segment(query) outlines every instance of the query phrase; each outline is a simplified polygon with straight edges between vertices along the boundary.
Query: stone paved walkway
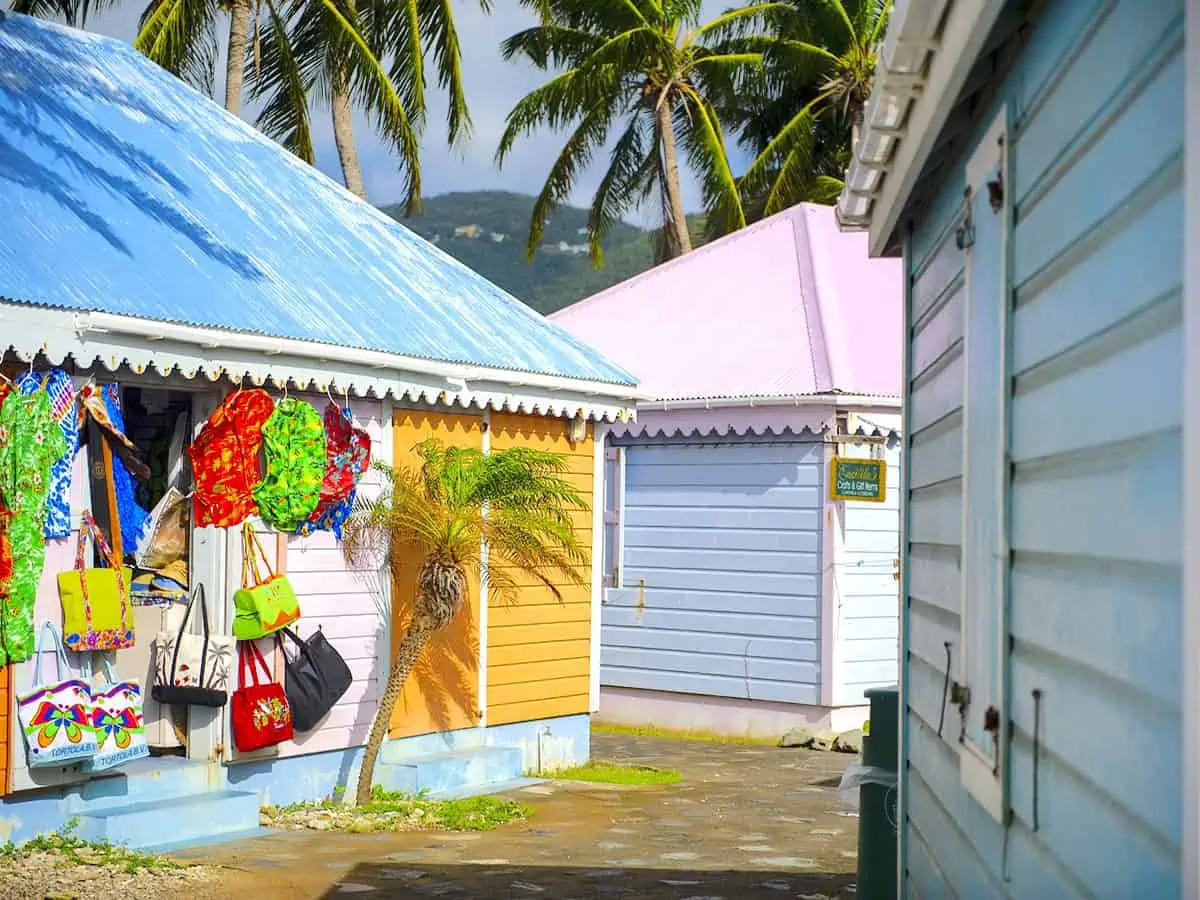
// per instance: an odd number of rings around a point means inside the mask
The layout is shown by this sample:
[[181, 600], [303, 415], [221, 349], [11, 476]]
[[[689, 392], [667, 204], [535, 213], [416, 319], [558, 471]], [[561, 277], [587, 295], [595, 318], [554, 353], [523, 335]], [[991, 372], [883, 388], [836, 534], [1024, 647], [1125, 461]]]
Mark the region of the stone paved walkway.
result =
[[858, 817], [840, 804], [835, 784], [851, 756], [803, 750], [594, 735], [594, 758], [674, 768], [684, 773], [683, 782], [666, 788], [613, 789], [607, 786], [549, 783], [520, 790], [514, 795], [537, 810], [529, 821], [481, 834], [435, 834], [339, 835], [315, 832], [273, 834], [234, 845], [180, 854], [237, 868], [238, 894], [261, 900], [347, 896], [508, 900], [643, 900], [755, 900], [759, 898], [852, 898]]

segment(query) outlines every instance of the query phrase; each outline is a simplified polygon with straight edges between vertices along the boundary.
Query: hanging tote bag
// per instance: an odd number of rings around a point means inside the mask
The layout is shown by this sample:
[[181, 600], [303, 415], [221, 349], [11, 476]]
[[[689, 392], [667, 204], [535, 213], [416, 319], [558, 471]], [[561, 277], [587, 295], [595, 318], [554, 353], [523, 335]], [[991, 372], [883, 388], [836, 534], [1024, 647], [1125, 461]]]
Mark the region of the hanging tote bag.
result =
[[[235, 646], [234, 637], [211, 634], [203, 584], [197, 584], [193, 591], [177, 633], [160, 631], [155, 640], [155, 681], [152, 691], [153, 698], [160, 703], [214, 707], [224, 707], [228, 698], [230, 672]], [[187, 633], [188, 624], [196, 607], [200, 610], [201, 634]]]
[[[57, 579], [64, 620], [64, 642], [67, 648], [77, 652], [103, 651], [131, 648], [135, 642], [134, 627], [130, 599], [131, 570], [121, 566], [89, 511], [84, 511], [78, 537], [75, 566], [71, 571], [59, 573]], [[108, 564], [108, 568], [86, 568], [84, 560], [86, 542], [90, 535]]]
[[[85, 760], [96, 753], [98, 745], [91, 717], [91, 693], [85, 681], [74, 678], [64, 680], [63, 673], [66, 663], [66, 656], [57, 629], [47, 620], [42, 627], [36, 648], [31, 691], [17, 697], [17, 715], [27, 748], [27, 764], [30, 768], [69, 765]], [[44, 639], [48, 632], [53, 640], [57, 664], [56, 677], [49, 682], [42, 681], [41, 664]]]
[[[241, 642], [238, 647], [239, 659], [239, 685], [232, 698], [231, 717], [234, 742], [238, 751], [246, 753], [278, 744], [293, 737], [293, 723], [284, 688], [272, 680], [268, 667], [256, 644], [252, 642]], [[259, 683], [260, 672], [265, 680]]]
[[[234, 594], [235, 617], [233, 628], [234, 636], [240, 641], [253, 640], [268, 636], [297, 620], [301, 616], [296, 595], [286, 575], [272, 573], [263, 548], [250, 523], [246, 522], [242, 527], [243, 546], [242, 588]], [[268, 576], [264, 579], [259, 564], [260, 560]]]
[[[311, 731], [346, 692], [352, 683], [352, 675], [344, 659], [319, 629], [306, 640], [302, 640], [290, 629], [284, 628], [276, 635], [285, 660], [285, 692], [291, 712], [295, 730], [301, 732]], [[283, 636], [295, 645], [297, 652], [294, 657], [288, 657]]]
[[90, 772], [101, 771], [150, 755], [144, 727], [144, 706], [142, 686], [134, 679], [118, 680], [106, 656], [101, 655], [103, 669], [107, 683], [101, 687], [91, 686], [91, 718], [98, 745], [96, 753], [84, 762], [83, 769]]

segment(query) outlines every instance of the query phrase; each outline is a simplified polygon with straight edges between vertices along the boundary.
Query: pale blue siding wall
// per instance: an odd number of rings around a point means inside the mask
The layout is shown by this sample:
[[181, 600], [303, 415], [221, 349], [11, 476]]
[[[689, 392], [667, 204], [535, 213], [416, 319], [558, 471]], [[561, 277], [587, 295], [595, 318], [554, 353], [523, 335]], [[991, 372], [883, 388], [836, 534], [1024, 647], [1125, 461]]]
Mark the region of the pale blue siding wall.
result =
[[603, 685], [768, 701], [819, 703], [822, 476], [823, 443], [777, 441], [765, 443], [668, 444], [626, 447], [623, 588], [607, 590], [603, 610], [601, 680]]
[[[933, 213], [919, 221], [911, 243], [908, 578], [907, 894], [921, 898], [1166, 897], [1179, 896], [1181, 607], [1180, 595], [1182, 178], [1183, 68], [1183, 0], [1050, 1], [1000, 94], [1013, 111], [1015, 232], [1011, 240], [1014, 296], [1012, 313], [1010, 685], [1012, 821], [1007, 834], [961, 787], [957, 762], [958, 710], [944, 703], [945, 642], [959, 643], [963, 361], [962, 252], [955, 247], [952, 224], [962, 198], [961, 164]], [[1038, 830], [1034, 832], [1034, 688], [1044, 692], [1040, 725]]]
[[899, 551], [900, 451], [898, 447], [884, 451], [887, 464], [887, 495], [884, 503], [846, 502], [842, 505], [842, 539], [841, 554], [834, 571], [839, 617], [838, 683], [833, 702], [838, 705], [864, 703], [863, 692], [868, 688], [896, 684], [898, 671], [899, 586], [894, 574]]

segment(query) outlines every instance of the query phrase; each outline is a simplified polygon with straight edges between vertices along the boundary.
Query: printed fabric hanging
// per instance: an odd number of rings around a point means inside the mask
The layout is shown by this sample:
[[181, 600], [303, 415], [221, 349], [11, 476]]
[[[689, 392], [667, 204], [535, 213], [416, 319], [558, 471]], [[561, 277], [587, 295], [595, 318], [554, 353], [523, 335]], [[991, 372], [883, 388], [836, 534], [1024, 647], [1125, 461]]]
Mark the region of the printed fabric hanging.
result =
[[79, 416], [77, 410], [77, 396], [71, 376], [61, 369], [52, 369], [42, 372], [26, 372], [17, 378], [16, 385], [21, 394], [31, 395], [43, 389], [50, 399], [53, 415], [61, 429], [67, 448], [63, 456], [53, 463], [50, 473], [51, 479], [47, 507], [47, 519], [43, 534], [48, 540], [68, 537], [72, 530], [70, 507], [70, 498], [73, 463], [79, 444]]
[[9, 533], [13, 563], [13, 573], [3, 607], [0, 611], [0, 663], [26, 661], [34, 652], [33, 613], [45, 557], [45, 530], [52, 465], [66, 453], [66, 441], [53, 413], [52, 401], [44, 390], [31, 395], [11, 391], [0, 406], [0, 493], [11, 514]]
[[234, 527], [259, 511], [252, 492], [262, 479], [259, 456], [262, 446], [262, 428], [274, 412], [274, 403], [269, 394], [261, 389], [243, 390], [239, 389], [225, 399], [208, 420], [188, 450], [195, 482], [193, 501], [196, 526]]
[[274, 413], [263, 427], [262, 433], [265, 453], [265, 476], [253, 492], [261, 517], [268, 524], [281, 531], [293, 531], [312, 514], [319, 501], [326, 468], [326, 440], [324, 426], [314, 407], [303, 401], [285, 397], [277, 405]]
[[340, 541], [342, 535], [342, 526], [352, 510], [357, 485], [370, 464], [371, 440], [366, 431], [354, 426], [352, 413], [349, 406], [341, 408], [330, 402], [324, 410], [324, 423], [326, 439], [326, 469], [317, 506], [308, 519], [300, 524], [297, 530], [300, 535], [308, 535], [316, 531], [332, 531]]

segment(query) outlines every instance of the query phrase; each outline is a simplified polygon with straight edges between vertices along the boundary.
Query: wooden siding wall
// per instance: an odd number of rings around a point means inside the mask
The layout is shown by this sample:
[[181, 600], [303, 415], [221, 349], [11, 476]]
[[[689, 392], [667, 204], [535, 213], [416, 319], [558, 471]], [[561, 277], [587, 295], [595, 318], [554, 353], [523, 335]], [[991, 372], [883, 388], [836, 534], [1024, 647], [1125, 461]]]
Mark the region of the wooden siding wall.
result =
[[685, 444], [626, 447], [623, 586], [607, 590], [603, 614], [602, 685], [767, 701], [815, 704], [820, 702], [821, 519], [823, 507], [823, 443], [773, 443]]
[[[279, 747], [279, 757], [356, 746], [365, 743], [378, 698], [378, 645], [382, 623], [382, 595], [379, 571], [356, 571], [347, 566], [340, 545], [330, 532], [320, 532], [308, 537], [282, 536], [286, 543], [284, 558], [288, 577], [298, 595], [302, 617], [293, 629], [304, 639], [318, 627], [346, 660], [355, 681], [318, 727]], [[380, 419], [381, 403], [368, 401], [352, 401], [351, 406], [357, 425], [366, 429], [376, 450], [383, 438], [385, 425]], [[323, 396], [309, 399], [322, 415], [328, 401]], [[372, 493], [375, 474], [369, 472], [361, 490]], [[267, 535], [264, 544], [269, 554], [279, 535]]]
[[[403, 737], [469, 727], [479, 723], [479, 592], [476, 578], [469, 578], [470, 588], [465, 608], [448, 628], [432, 637], [408, 680], [392, 718], [391, 737]], [[393, 416], [394, 438], [394, 465], [419, 465], [416, 444], [429, 437], [436, 437], [447, 445], [482, 448], [483, 417], [481, 412], [454, 414], [420, 410], [395, 410]], [[392, 550], [400, 555], [401, 568], [392, 586], [392, 653], [396, 650], [410, 623], [418, 573], [423, 554], [422, 548], [414, 543]]]
[[[837, 606], [839, 610], [837, 679], [833, 699], [835, 706], [866, 703], [863, 692], [869, 688], [895, 684], [898, 677], [899, 585], [895, 575], [899, 551], [900, 451], [898, 447], [883, 451], [887, 466], [887, 494], [884, 503], [842, 502], [842, 535], [840, 553], [834, 572]], [[848, 455], [859, 455], [852, 448]]]
[[[524, 579], [520, 601], [514, 605], [488, 604], [487, 722], [489, 726], [588, 712], [590, 707], [590, 645], [592, 608], [589, 565], [582, 573], [583, 585], [558, 585], [564, 599], [559, 603], [549, 589]], [[593, 500], [593, 428], [589, 425], [587, 439], [571, 446], [565, 420], [496, 413], [491, 415], [490, 446], [494, 451], [518, 445], [559, 453], [569, 458], [571, 483], [590, 505]], [[592, 512], [580, 511], [576, 520], [576, 534], [590, 554], [592, 535]]]
[[[962, 176], [944, 185], [937, 213], [919, 224], [911, 248], [909, 427], [910, 476], [907, 827], [908, 896], [928, 898], [1178, 896], [1181, 817], [1181, 285], [1182, 277], [1183, 5], [1182, 1], [1049, 2], [1000, 94], [1012, 108], [1015, 229], [1012, 239], [1011, 527], [1010, 684], [1012, 822], [1007, 832], [965, 792], [958, 777], [958, 711], [945, 700], [946, 643], [959, 644], [963, 362], [963, 254], [955, 247], [953, 225], [962, 198]], [[1044, 692], [1036, 752], [1033, 689]]]

